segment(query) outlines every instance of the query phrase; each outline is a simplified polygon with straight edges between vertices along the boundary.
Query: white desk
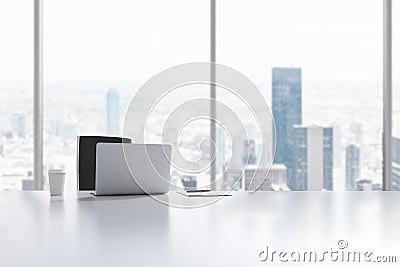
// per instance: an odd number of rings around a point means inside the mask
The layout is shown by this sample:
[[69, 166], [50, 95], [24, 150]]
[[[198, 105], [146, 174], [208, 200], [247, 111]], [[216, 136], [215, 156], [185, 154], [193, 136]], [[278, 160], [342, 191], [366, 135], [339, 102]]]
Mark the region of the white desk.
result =
[[[337, 247], [337, 241], [341, 239], [348, 241], [349, 249], [358, 250], [366, 249], [382, 255], [395, 255], [400, 263], [400, 193], [392, 192], [352, 192], [344, 193], [322, 192], [261, 192], [254, 194], [239, 192], [212, 205], [197, 209], [183, 209], [171, 208], [144, 196], [108, 197], [70, 197], [50, 199], [48, 192], [1, 192], [0, 197], [0, 266], [196, 266], [239, 266], [266, 265], [274, 266], [276, 262], [261, 262], [258, 255], [268, 244], [271, 249], [302, 250], [323, 250]], [[185, 201], [197, 201], [172, 192], [165, 196], [171, 198], [185, 198]], [[309, 264], [280, 263], [279, 266], [304, 266]], [[369, 263], [368, 266], [383, 266]], [[330, 266], [328, 262], [320, 266]], [[342, 266], [339, 262], [332, 266]]]

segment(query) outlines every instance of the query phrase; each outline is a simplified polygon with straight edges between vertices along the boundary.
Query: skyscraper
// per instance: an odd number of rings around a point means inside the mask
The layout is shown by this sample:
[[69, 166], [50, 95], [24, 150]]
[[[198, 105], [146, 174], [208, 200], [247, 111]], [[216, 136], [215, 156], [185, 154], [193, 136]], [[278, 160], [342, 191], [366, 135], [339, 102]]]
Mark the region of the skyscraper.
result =
[[272, 161], [273, 150], [272, 145], [272, 140], [273, 136], [272, 135], [272, 130], [267, 139], [265, 144], [262, 140], [256, 141], [256, 150], [255, 148], [256, 153], [256, 157], [257, 161], [261, 166], [266, 167], [270, 166], [273, 162]]
[[372, 180], [365, 179], [361, 179], [356, 182], [357, 190], [360, 191], [373, 191], [373, 185]]
[[292, 184], [289, 186], [291, 190], [307, 190], [318, 191], [323, 189], [328, 190], [333, 190], [333, 127], [328, 127], [312, 126], [308, 127], [304, 126], [295, 126], [294, 131], [293, 158], [293, 170], [294, 168]]
[[236, 168], [240, 169], [241, 166], [243, 166], [243, 156], [245, 153], [244, 147], [244, 143], [245, 143], [241, 135], [233, 135], [232, 140], [232, 155], [231, 164]]
[[287, 168], [288, 187], [294, 187], [295, 184], [293, 178], [295, 169], [292, 166], [292, 161], [294, 137], [294, 132], [293, 125], [302, 125], [302, 93], [301, 72], [301, 68], [272, 68], [272, 111], [275, 122], [276, 130], [276, 134], [274, 137], [276, 144], [276, 149], [274, 163], [284, 164]]
[[393, 150], [392, 169], [392, 186], [393, 190], [399, 191], [400, 189], [400, 138], [396, 137], [393, 137]]
[[324, 127], [323, 130], [323, 186], [325, 190], [329, 190], [332, 191], [333, 189], [333, 177], [334, 145], [334, 136], [333, 127]]
[[217, 174], [223, 174], [225, 169], [225, 155], [226, 151], [225, 147], [226, 147], [225, 133], [223, 128], [221, 127], [217, 127], [217, 153], [216, 157], [217, 163]]
[[25, 137], [26, 128], [25, 127], [25, 115], [22, 113], [15, 113], [11, 115], [11, 116], [12, 131], [19, 137]]
[[192, 190], [196, 189], [197, 185], [197, 181], [196, 176], [190, 175], [181, 175], [181, 180], [183, 187], [184, 185], [184, 190]]
[[362, 123], [358, 122], [357, 122], [350, 124], [350, 130], [353, 135], [355, 140], [357, 140], [357, 142], [362, 148], [363, 142], [363, 127]]
[[248, 140], [243, 142], [244, 150], [244, 152], [243, 163], [247, 165], [248, 164], [256, 164], [257, 160], [256, 155], [256, 145], [254, 140]]
[[119, 124], [120, 106], [119, 95], [117, 90], [115, 89], [109, 89], [107, 93], [107, 133], [110, 135], [119, 135]]
[[341, 134], [341, 127], [338, 125], [333, 126], [333, 127], [334, 151], [334, 164], [335, 168], [341, 168], [342, 166], [342, 153]]
[[243, 181], [244, 171], [242, 168], [232, 168], [234, 169], [229, 169], [224, 172], [223, 177], [223, 184], [219, 187], [221, 191], [222, 190], [238, 190], [242, 189], [243, 185]]
[[[262, 167], [261, 168], [256, 165], [251, 165], [246, 168], [245, 172], [244, 183], [246, 192], [247, 191], [290, 191], [286, 184], [286, 167], [282, 164], [273, 164], [270, 170], [266, 169]], [[266, 177], [265, 179], [265, 173], [268, 173]]]
[[353, 144], [351, 144], [346, 147], [346, 173], [345, 171], [346, 179], [346, 190], [350, 191], [355, 190], [356, 190], [356, 181], [360, 179], [360, 149], [357, 145]]

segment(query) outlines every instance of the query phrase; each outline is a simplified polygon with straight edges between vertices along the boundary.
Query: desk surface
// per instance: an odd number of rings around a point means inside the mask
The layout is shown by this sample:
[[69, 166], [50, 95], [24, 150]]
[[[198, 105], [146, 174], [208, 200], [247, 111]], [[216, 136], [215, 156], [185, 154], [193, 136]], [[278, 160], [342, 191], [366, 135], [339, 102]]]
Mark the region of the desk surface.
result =
[[[373, 251], [375, 255], [395, 255], [400, 263], [400, 193], [392, 192], [348, 192], [344, 193], [324, 192], [260, 192], [253, 194], [238, 192], [211, 205], [195, 209], [183, 209], [168, 207], [146, 196], [97, 197], [91, 196], [50, 198], [48, 192], [2, 192], [0, 196], [0, 266], [185, 266], [230, 266], [275, 265], [270, 262], [260, 262], [260, 253], [268, 246], [269, 250], [304, 251], [309, 250], [320, 251], [336, 249], [338, 240], [348, 241], [348, 250]], [[175, 191], [164, 196], [169, 200], [183, 197], [182, 201], [199, 201], [179, 195]], [[279, 266], [296, 266], [301, 264], [280, 263]], [[328, 261], [321, 266], [338, 266]]]

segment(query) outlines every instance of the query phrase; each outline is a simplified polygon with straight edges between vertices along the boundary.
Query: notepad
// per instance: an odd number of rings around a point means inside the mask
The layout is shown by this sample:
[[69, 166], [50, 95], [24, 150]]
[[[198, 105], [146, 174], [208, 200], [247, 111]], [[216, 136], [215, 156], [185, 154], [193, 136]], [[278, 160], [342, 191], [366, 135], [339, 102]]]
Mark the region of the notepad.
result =
[[221, 191], [202, 190], [191, 190], [189, 191], [177, 191], [177, 193], [183, 195], [187, 197], [210, 197], [227, 196], [232, 196], [231, 194]]

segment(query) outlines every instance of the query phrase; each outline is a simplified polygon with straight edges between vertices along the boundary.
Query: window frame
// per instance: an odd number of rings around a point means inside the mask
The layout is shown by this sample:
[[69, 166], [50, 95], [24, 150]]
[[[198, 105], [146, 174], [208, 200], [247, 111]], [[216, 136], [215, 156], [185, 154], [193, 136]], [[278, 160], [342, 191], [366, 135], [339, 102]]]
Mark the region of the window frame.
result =
[[[383, 138], [382, 142], [383, 164], [383, 191], [392, 191], [392, 89], [392, 0], [383, 0]], [[43, 0], [34, 0], [34, 93], [33, 99], [34, 133], [34, 172], [35, 190], [43, 190], [43, 87]], [[216, 31], [216, 0], [210, 0], [210, 62], [217, 62], [216, 40], [217, 36]], [[210, 125], [210, 139], [216, 143], [216, 124], [215, 120], [211, 120]], [[210, 173], [210, 181], [213, 186], [215, 180], [217, 167], [215, 162], [212, 163]], [[210, 107], [210, 118], [216, 118], [216, 110], [215, 101], [212, 101]], [[210, 99], [217, 99], [216, 86], [212, 84], [210, 87]], [[215, 69], [211, 72], [211, 77], [215, 78]], [[216, 148], [211, 146], [213, 151]]]

